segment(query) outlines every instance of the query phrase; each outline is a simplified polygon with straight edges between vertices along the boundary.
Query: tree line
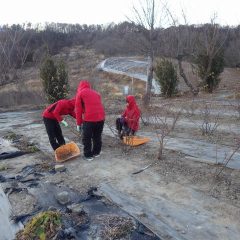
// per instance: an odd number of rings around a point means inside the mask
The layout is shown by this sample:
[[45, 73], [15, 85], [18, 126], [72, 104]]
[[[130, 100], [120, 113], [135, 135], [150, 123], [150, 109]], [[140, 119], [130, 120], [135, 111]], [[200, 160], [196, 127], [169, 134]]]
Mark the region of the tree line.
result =
[[[139, 54], [147, 56], [148, 43], [145, 38], [150, 32], [142, 26], [135, 23], [127, 21], [119, 24], [99, 25], [87, 25], [55, 23], [48, 23], [43, 27], [39, 25], [34, 27], [30, 24], [16, 25], [7, 26], [9, 25], [0, 26], [0, 85], [16, 81], [17, 75], [17, 70], [27, 66], [35, 65], [41, 62], [43, 58], [46, 54], [54, 55], [60, 52], [62, 48], [77, 45], [81, 45], [87, 48], [92, 48], [98, 53], [104, 54], [106, 57], [110, 56], [135, 55]], [[225, 27], [215, 24], [209, 24], [199, 25], [185, 25], [173, 26], [166, 28], [157, 28], [153, 29], [151, 39], [152, 47], [154, 50], [155, 57], [180, 58], [189, 61], [194, 62], [202, 51], [214, 44], [215, 49], [221, 45], [221, 51], [224, 61], [224, 66], [231, 67], [240, 67], [240, 26], [234, 27]], [[209, 38], [214, 41], [212, 44]], [[209, 46], [206, 46], [207, 42]]]

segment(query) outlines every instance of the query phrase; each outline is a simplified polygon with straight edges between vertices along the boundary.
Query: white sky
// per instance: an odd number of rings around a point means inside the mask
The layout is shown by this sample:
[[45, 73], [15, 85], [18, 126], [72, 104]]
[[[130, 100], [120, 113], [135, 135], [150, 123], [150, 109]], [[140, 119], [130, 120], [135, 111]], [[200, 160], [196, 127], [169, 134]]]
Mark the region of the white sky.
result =
[[[0, 0], [0, 25], [7, 24], [20, 23], [20, 24], [28, 22], [35, 23], [56, 22], [60, 23], [99, 24], [106, 24], [111, 22], [118, 23], [127, 20], [126, 15], [130, 16], [132, 12], [132, 5], [137, 6], [140, 0], [58, 0]], [[240, 24], [240, 16], [239, 12], [240, 6], [240, 0], [167, 0], [170, 11], [181, 20], [181, 10], [183, 9], [189, 24], [199, 24], [209, 22], [214, 13], [217, 13], [217, 22], [223, 25], [236, 25]]]

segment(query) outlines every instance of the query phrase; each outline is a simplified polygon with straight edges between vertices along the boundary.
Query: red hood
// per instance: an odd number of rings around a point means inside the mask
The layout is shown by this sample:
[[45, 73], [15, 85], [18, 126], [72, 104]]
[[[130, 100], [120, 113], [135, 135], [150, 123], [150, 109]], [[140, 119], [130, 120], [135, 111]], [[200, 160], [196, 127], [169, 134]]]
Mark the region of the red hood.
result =
[[135, 104], [136, 106], [136, 101], [134, 96], [132, 95], [130, 95], [126, 97], [126, 101], [127, 101], [130, 108], [132, 108]]
[[102, 103], [100, 94], [96, 91], [92, 89], [90, 83], [86, 80], [81, 80], [77, 90], [75, 108], [77, 123], [77, 125], [81, 125], [84, 122], [94, 122], [103, 121], [105, 117], [104, 107]]
[[81, 91], [86, 88], [91, 88], [91, 87], [90, 83], [86, 80], [81, 80], [78, 86], [77, 92]]
[[133, 95], [129, 95], [126, 97], [127, 105], [127, 106], [122, 115], [122, 117], [124, 117], [129, 128], [134, 129], [132, 130], [137, 131], [139, 128], [139, 122], [140, 114], [141, 114], [137, 104], [134, 96]]

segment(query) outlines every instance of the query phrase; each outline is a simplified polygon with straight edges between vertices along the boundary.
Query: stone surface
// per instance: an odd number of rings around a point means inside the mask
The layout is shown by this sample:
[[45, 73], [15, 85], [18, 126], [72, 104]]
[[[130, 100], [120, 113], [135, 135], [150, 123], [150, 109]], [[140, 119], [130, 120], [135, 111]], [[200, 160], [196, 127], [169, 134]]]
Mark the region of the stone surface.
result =
[[83, 205], [75, 203], [72, 204], [67, 206], [67, 209], [74, 213], [80, 213], [84, 211]]
[[58, 193], [56, 196], [57, 201], [61, 204], [64, 205], [70, 202], [70, 197], [68, 192], [67, 191], [63, 191], [63, 192]]

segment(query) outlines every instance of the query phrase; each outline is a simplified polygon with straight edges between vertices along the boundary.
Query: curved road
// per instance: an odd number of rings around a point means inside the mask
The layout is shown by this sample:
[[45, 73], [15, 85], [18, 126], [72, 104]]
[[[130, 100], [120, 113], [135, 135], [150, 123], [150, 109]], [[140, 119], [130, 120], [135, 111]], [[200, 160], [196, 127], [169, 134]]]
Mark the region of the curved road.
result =
[[[138, 60], [134, 58], [130, 57], [129, 58], [125, 57], [113, 57], [106, 59], [100, 63], [97, 67], [99, 69], [103, 71], [119, 74], [125, 75], [131, 77], [144, 81], [147, 81], [147, 76], [148, 60]], [[155, 79], [153, 79], [152, 90], [155, 94], [160, 94], [161, 92], [159, 84], [157, 83]]]

